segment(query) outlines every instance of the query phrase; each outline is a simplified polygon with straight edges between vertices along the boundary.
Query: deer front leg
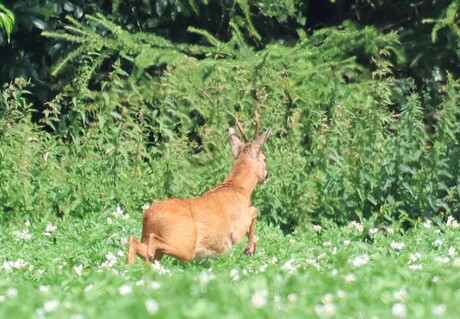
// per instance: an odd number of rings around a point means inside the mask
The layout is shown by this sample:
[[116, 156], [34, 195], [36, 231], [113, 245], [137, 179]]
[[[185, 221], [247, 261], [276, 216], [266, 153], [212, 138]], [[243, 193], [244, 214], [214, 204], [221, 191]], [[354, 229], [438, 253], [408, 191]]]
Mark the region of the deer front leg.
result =
[[256, 207], [252, 206], [249, 209], [249, 210], [251, 217], [251, 223], [247, 233], [248, 238], [248, 242], [246, 247], [243, 252], [244, 254], [248, 255], [252, 255], [255, 253], [256, 249], [257, 239], [255, 235], [256, 221], [258, 216], [257, 209]]

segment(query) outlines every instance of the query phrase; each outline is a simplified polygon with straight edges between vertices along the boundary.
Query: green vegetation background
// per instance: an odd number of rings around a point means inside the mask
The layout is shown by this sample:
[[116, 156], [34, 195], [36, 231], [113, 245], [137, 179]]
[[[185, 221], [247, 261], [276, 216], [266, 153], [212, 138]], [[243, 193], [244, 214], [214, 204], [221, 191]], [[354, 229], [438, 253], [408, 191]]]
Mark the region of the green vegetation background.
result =
[[460, 216], [460, 115], [459, 90], [460, 56], [459, 1], [356, 1], [240, 0], [236, 1], [130, 0], [94, 1], [2, 1], [0, 8], [0, 199], [0, 223], [59, 216], [82, 217], [107, 211], [118, 205], [135, 216], [143, 204], [170, 196], [195, 197], [221, 182], [230, 169], [232, 160], [225, 133], [233, 123], [233, 114], [238, 113], [248, 128], [254, 111], [260, 112], [263, 127], [273, 127], [266, 151], [270, 180], [254, 194], [254, 201], [265, 221], [280, 225], [287, 230], [329, 217], [338, 223], [365, 218], [378, 223], [399, 222], [406, 226], [429, 217]]

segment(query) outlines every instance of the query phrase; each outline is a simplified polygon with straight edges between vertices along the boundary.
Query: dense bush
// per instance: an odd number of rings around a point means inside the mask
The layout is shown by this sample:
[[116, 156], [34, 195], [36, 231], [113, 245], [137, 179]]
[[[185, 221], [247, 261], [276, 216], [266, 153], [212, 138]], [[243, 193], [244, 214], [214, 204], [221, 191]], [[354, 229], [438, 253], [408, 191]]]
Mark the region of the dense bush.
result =
[[[328, 217], [342, 223], [350, 219], [371, 218], [377, 222], [397, 220], [410, 223], [435, 214], [460, 214], [459, 143], [460, 139], [458, 67], [444, 63], [458, 59], [457, 1], [452, 1], [447, 9], [438, 2], [434, 3], [439, 19], [422, 19], [430, 16], [425, 6], [417, 18], [424, 26], [413, 25], [398, 32], [381, 32], [382, 26], [365, 26], [349, 21], [315, 31], [295, 28], [305, 24], [300, 13], [307, 9], [296, 2], [282, 2], [258, 15], [251, 11], [269, 3], [239, 1], [226, 7], [226, 32], [211, 30], [199, 22], [183, 29], [194, 41], [177, 43], [178, 38], [168, 33], [168, 21], [179, 19], [169, 2], [155, 9], [160, 21], [143, 20], [141, 15], [122, 20], [126, 4], [121, 0], [113, 9], [112, 16], [123, 28], [99, 14], [69, 17], [64, 29], [42, 33], [54, 47], [66, 48], [67, 56], [60, 56], [53, 69], [55, 96], [37, 108], [27, 90], [35, 91], [38, 82], [27, 85], [22, 80], [3, 85], [0, 107], [0, 220], [5, 221], [35, 216], [62, 215], [82, 216], [107, 210], [119, 204], [133, 212], [143, 203], [171, 196], [197, 196], [220, 182], [230, 169], [232, 160], [226, 141], [226, 132], [237, 112], [249, 127], [254, 110], [261, 114], [263, 127], [271, 126], [273, 131], [266, 151], [271, 179], [254, 194], [254, 201], [261, 211], [262, 218], [291, 227]], [[429, 64], [424, 51], [416, 58], [406, 43], [411, 30], [430, 39], [430, 46], [447, 49]], [[260, 28], [261, 19], [275, 19], [280, 29], [284, 24], [291, 39], [268, 36], [268, 24]], [[181, 15], [203, 17], [203, 10], [214, 3], [187, 2], [188, 8]], [[135, 31], [136, 19], [144, 23], [163, 26], [155, 33]], [[357, 12], [367, 12], [367, 6], [357, 1]]]

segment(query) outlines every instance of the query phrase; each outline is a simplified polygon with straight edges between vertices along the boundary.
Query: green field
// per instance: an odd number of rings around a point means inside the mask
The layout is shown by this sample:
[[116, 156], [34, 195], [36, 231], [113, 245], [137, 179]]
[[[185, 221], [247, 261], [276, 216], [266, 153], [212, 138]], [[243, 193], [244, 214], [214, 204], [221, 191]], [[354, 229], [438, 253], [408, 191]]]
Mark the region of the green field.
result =
[[182, 264], [167, 256], [159, 264], [148, 265], [139, 259], [131, 267], [126, 264], [127, 239], [130, 234], [139, 235], [141, 211], [123, 212], [114, 210], [83, 219], [71, 218], [49, 221], [31, 221], [21, 225], [2, 226], [0, 241], [0, 318], [189, 318], [387, 318], [457, 318], [460, 310], [460, 259], [459, 226], [451, 217], [446, 224], [423, 222], [406, 232], [395, 228], [372, 228], [354, 221], [343, 227], [324, 221], [322, 227], [314, 225], [308, 229], [285, 235], [276, 227], [261, 224], [258, 229], [259, 243], [257, 252], [252, 258], [242, 254], [244, 242], [219, 258]]

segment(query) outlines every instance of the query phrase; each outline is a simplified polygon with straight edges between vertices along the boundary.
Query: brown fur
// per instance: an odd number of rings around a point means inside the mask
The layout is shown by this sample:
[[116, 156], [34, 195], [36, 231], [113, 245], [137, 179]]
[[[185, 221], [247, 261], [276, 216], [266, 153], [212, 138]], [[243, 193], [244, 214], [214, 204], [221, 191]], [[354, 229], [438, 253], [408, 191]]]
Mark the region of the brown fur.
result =
[[270, 131], [268, 130], [249, 144], [242, 144], [231, 127], [228, 134], [229, 140], [235, 160], [232, 170], [222, 184], [204, 194], [200, 198], [188, 199], [173, 198], [155, 202], [144, 213], [142, 235], [140, 243], [134, 236], [130, 236], [128, 259], [129, 264], [134, 264], [135, 253], [147, 261], [160, 260], [166, 254], [174, 257], [184, 263], [197, 258], [215, 257], [225, 252], [235, 244], [240, 242], [244, 236], [248, 236], [248, 242], [244, 254], [253, 254], [256, 249], [256, 243], [255, 228], [257, 216], [257, 209], [251, 205], [251, 195], [257, 183], [263, 183], [268, 175], [265, 166], [265, 158], [261, 151]]

